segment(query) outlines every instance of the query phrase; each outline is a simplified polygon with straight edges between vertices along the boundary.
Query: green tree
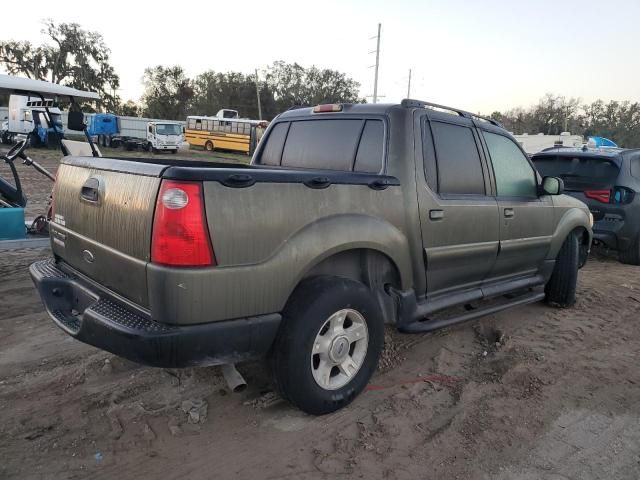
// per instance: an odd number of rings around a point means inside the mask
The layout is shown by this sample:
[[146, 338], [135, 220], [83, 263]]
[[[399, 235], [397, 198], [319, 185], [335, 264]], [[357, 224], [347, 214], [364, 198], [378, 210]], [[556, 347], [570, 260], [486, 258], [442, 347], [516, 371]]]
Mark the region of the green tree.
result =
[[120, 105], [116, 113], [119, 115], [123, 116], [136, 117], [140, 116], [141, 109], [139, 105], [132, 100], [128, 100], [127, 102], [120, 104]]
[[159, 65], [158, 66], [145, 69], [143, 80], [145, 90], [142, 99], [144, 106], [143, 113], [145, 117], [175, 120], [184, 120], [189, 112], [194, 95], [194, 91], [191, 80], [187, 78], [181, 66], [166, 67]]
[[266, 85], [273, 94], [278, 111], [283, 111], [293, 106], [308, 105], [315, 105], [323, 103], [364, 103], [364, 99], [359, 96], [359, 83], [339, 71], [328, 69], [320, 69], [314, 66], [305, 68], [296, 63], [290, 64], [278, 60], [265, 70]]
[[115, 110], [120, 100], [115, 93], [119, 85], [119, 78], [110, 62], [110, 51], [99, 33], [85, 30], [75, 23], [64, 23], [56, 24], [51, 20], [45, 20], [42, 32], [48, 36], [49, 41], [42, 45], [37, 46], [28, 41], [0, 41], [0, 62], [6, 69], [9, 74], [17, 75], [21, 74], [33, 79], [49, 81], [80, 89], [99, 92], [101, 99], [98, 104], [109, 110]]
[[[206, 115], [214, 115], [219, 109], [226, 108], [238, 110], [241, 116], [256, 119], [258, 118], [258, 112], [255, 77], [254, 75], [247, 75], [237, 72], [222, 73], [213, 71], [207, 71], [196, 77], [193, 82], [194, 94], [193, 102], [190, 110], [193, 114]], [[265, 84], [260, 84], [260, 96], [263, 118], [270, 119], [278, 113], [276, 109], [273, 95]]]

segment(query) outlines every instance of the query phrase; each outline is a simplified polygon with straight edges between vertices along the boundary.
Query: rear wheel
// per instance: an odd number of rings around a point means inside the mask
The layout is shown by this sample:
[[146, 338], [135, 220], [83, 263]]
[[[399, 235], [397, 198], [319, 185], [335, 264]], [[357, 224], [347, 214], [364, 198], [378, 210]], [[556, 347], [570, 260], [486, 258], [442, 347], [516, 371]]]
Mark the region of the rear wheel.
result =
[[214, 146], [212, 142], [211, 141], [207, 141], [205, 144], [205, 150], [209, 152], [214, 150]]
[[563, 244], [557, 257], [552, 275], [545, 287], [546, 299], [549, 304], [561, 307], [569, 307], [575, 304], [575, 299], [580, 253], [578, 236], [573, 232], [568, 235]]
[[640, 265], [640, 236], [637, 236], [628, 249], [620, 251], [619, 254], [619, 259], [621, 263], [632, 265]]
[[271, 355], [271, 364], [276, 386], [283, 397], [295, 406], [308, 413], [318, 415], [329, 413], [347, 405], [364, 389], [376, 368], [384, 340], [384, 326], [382, 316], [374, 295], [365, 285], [348, 279], [336, 277], [318, 277], [306, 282], [296, 289], [284, 311], [282, 324]]

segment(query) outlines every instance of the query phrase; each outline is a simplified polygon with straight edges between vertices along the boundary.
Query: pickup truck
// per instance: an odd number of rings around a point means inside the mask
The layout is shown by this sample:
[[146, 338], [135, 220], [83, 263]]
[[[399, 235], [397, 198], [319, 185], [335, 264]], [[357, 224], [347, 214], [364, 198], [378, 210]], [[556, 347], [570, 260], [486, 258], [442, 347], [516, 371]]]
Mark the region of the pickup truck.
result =
[[79, 340], [143, 364], [161, 367], [179, 367], [227, 364], [258, 357], [268, 358], [278, 391], [296, 407], [313, 414], [324, 414], [345, 406], [363, 390], [375, 370], [383, 346], [385, 323], [405, 332], [427, 332], [511, 307], [545, 299], [554, 305], [567, 306], [574, 304], [578, 268], [585, 261], [592, 239], [592, 218], [584, 203], [563, 194], [563, 181], [554, 177], [541, 178], [520, 146], [497, 122], [464, 111], [413, 100], [393, 105], [332, 104], [286, 111], [271, 123], [249, 165], [196, 162], [157, 158], [128, 160], [115, 158], [64, 157], [58, 170], [50, 232], [53, 257], [33, 264], [29, 269], [50, 316], [61, 329]]

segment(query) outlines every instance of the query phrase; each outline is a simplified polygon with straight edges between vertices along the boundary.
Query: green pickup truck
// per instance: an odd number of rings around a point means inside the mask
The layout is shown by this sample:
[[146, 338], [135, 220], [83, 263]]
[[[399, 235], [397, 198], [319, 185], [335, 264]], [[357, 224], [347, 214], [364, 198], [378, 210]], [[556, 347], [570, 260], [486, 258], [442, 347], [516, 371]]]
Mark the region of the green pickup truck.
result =
[[384, 324], [390, 324], [405, 332], [427, 332], [510, 307], [544, 299], [553, 304], [570, 307], [575, 300], [577, 270], [586, 260], [592, 238], [590, 210], [581, 202], [563, 194], [563, 181], [554, 177], [541, 178], [519, 145], [497, 122], [464, 111], [413, 100], [393, 105], [323, 105], [286, 111], [271, 123], [248, 166], [155, 158], [135, 160], [66, 156], [58, 169], [50, 234], [53, 258], [31, 265], [31, 274], [52, 320], [72, 337], [135, 361], [162, 368], [227, 364], [258, 357], [268, 357], [279, 392], [294, 405], [311, 414], [324, 414], [345, 406], [363, 390], [375, 370], [384, 340]]

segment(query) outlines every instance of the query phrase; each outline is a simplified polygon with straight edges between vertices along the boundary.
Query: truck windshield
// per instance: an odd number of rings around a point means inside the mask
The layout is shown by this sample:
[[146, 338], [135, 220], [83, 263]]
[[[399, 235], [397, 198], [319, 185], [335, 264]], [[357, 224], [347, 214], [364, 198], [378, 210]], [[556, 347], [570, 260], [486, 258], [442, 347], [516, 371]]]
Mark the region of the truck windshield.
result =
[[156, 133], [159, 135], [179, 135], [182, 133], [182, 129], [181, 125], [175, 124], [156, 124]]
[[614, 184], [619, 174], [619, 167], [613, 159], [600, 157], [580, 157], [549, 155], [537, 156], [533, 158], [535, 166], [540, 173], [544, 176], [554, 176], [562, 178], [568, 190], [576, 190], [581, 191], [587, 188], [592, 188], [595, 186], [602, 186], [606, 187]]

